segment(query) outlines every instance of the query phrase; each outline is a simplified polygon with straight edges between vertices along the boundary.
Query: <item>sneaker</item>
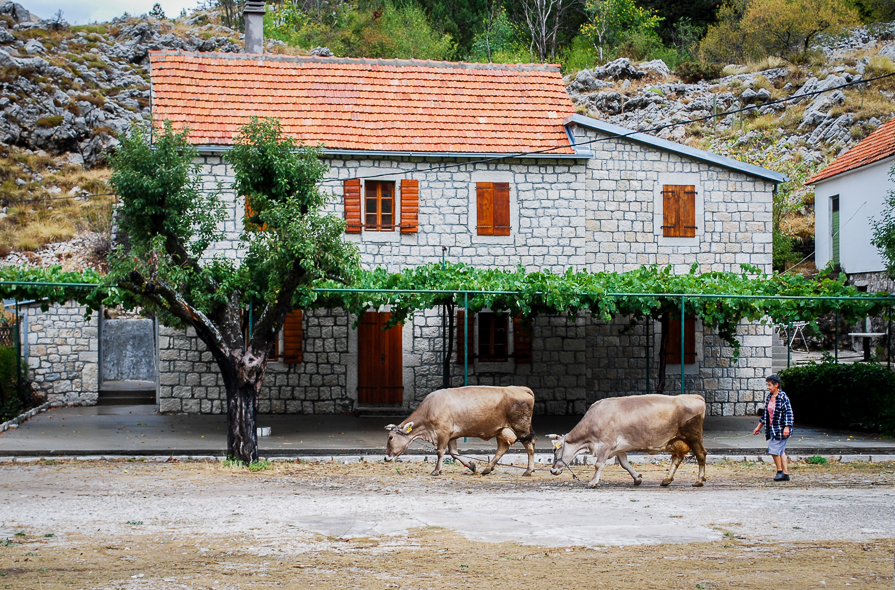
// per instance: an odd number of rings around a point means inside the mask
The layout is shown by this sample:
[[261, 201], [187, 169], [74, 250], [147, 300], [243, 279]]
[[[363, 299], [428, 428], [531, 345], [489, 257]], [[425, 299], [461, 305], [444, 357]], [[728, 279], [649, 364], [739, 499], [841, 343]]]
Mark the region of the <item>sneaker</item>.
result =
[[773, 481], [790, 481], [790, 478], [791, 479], [789, 475], [782, 472], [778, 472], [773, 479], [775, 480]]
[[781, 481], [790, 481], [791, 479], [790, 475], [788, 474], [783, 474], [780, 480]]

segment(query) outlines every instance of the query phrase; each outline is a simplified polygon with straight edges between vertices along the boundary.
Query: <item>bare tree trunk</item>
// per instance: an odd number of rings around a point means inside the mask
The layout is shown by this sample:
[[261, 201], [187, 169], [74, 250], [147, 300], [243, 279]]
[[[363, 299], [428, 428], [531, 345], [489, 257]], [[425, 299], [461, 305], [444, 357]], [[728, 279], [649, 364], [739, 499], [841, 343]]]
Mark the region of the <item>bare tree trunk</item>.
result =
[[667, 354], [667, 348], [669, 337], [669, 319], [668, 314], [664, 314], [660, 319], [661, 329], [660, 344], [658, 353], [659, 355], [659, 362], [658, 375], [655, 393], [660, 394], [664, 394], [666, 382]]
[[242, 356], [231, 356], [218, 363], [224, 382], [227, 399], [228, 431], [227, 452], [228, 457], [247, 463], [257, 462], [258, 458], [257, 431], [256, 426], [257, 400], [263, 381], [266, 358], [260, 358], [248, 353]]

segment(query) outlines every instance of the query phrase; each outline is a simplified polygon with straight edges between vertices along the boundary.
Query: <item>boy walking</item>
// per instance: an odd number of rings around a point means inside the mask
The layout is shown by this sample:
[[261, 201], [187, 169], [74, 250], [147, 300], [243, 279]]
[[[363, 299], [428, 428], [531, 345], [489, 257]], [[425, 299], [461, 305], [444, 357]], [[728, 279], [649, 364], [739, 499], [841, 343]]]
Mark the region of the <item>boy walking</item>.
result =
[[768, 393], [765, 402], [765, 406], [759, 423], [753, 431], [753, 435], [758, 435], [763, 424], [765, 428], [765, 434], [768, 441], [768, 451], [774, 461], [777, 471], [773, 481], [790, 481], [790, 476], [788, 470], [788, 460], [785, 450], [788, 439], [791, 435], [794, 421], [790, 400], [786, 394], [781, 389], [781, 380], [775, 373], [766, 378]]

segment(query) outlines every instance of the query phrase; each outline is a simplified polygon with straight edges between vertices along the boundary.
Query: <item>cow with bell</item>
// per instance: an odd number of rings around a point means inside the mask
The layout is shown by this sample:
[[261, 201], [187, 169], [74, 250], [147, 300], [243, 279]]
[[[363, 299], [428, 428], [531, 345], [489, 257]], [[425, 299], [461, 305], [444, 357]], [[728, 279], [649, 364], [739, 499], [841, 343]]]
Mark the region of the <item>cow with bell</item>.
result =
[[656, 394], [602, 399], [596, 402], [590, 407], [580, 422], [566, 436], [548, 435], [554, 443], [554, 461], [550, 471], [554, 475], [560, 475], [579, 453], [586, 451], [596, 458], [595, 473], [587, 487], [598, 487], [603, 466], [612, 457], [617, 457], [620, 464], [632, 477], [635, 485], [640, 485], [643, 479], [628, 462], [627, 452], [670, 453], [672, 459], [669, 471], [661, 486], [667, 486], [673, 481], [676, 470], [688, 452], [692, 451], [698, 461], [698, 477], [693, 487], [704, 486], [706, 453], [702, 440], [706, 405], [704, 399], [697, 395], [664, 396]]

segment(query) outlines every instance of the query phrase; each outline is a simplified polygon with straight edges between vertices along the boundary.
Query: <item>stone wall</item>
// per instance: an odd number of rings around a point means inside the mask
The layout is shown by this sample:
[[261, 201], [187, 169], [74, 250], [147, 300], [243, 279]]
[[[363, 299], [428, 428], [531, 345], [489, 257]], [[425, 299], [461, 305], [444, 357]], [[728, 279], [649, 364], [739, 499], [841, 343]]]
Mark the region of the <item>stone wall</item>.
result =
[[[452, 161], [411, 157], [328, 159], [330, 170], [322, 188], [334, 195], [328, 210], [342, 215], [342, 181], [376, 175], [378, 180], [419, 180], [419, 233], [367, 232], [345, 235], [359, 246], [364, 266], [394, 271], [443, 259], [494, 268], [563, 271], [571, 267], [623, 273], [647, 264], [672, 265], [676, 273], [688, 272], [695, 261], [706, 271], [737, 271], [744, 262], [770, 272], [772, 183], [627, 140], [607, 138], [592, 145], [596, 156], [589, 160], [512, 160], [437, 168]], [[581, 414], [592, 402], [607, 396], [636, 394], [655, 390], [658, 341], [657, 325], [650, 326], [650, 371], [646, 371], [647, 338], [645, 326], [628, 327], [624, 317], [608, 323], [583, 315], [573, 322], [565, 317], [535, 317], [532, 364], [470, 362], [470, 384], [527, 385], [536, 392], [538, 414]], [[357, 334], [345, 312], [317, 312], [305, 314], [305, 362], [298, 365], [271, 364], [259, 405], [260, 412], [324, 413], [349, 411], [357, 406]], [[733, 351], [708, 330], [698, 330], [698, 362], [685, 368], [686, 391], [706, 396], [712, 414], [752, 414], [771, 361], [771, 332], [760, 325], [741, 325], [742, 355], [737, 363], [732, 363]], [[160, 384], [162, 412], [225, 412], [225, 399], [216, 367], [197, 339], [188, 333], [162, 330]], [[442, 386], [441, 310], [421, 312], [403, 332], [404, 407], [414, 408], [426, 394]], [[226, 191], [232, 181], [232, 170], [215, 154], [200, 157], [206, 190], [224, 186], [229, 213], [221, 227], [227, 237], [213, 251], [239, 260], [244, 202]], [[511, 184], [511, 236], [477, 236], [475, 229], [475, 184], [490, 181]], [[662, 184], [691, 184], [697, 187], [697, 236], [691, 239], [662, 237]], [[669, 367], [665, 392], [680, 391], [679, 364]], [[462, 385], [463, 366], [452, 361], [450, 384]], [[575, 131], [579, 142], [601, 138], [595, 131], [580, 128]]]
[[26, 335], [27, 343], [23, 352], [28, 368], [29, 376], [37, 390], [43, 393], [49, 402], [78, 403], [96, 403], [98, 392], [99, 363], [98, 314], [94, 313], [89, 321], [85, 319], [85, 307], [73, 303], [62, 305], [51, 305], [48, 311], [44, 312], [36, 305], [26, 307], [27, 323]]
[[[348, 355], [349, 315], [342, 311], [306, 311], [302, 364], [289, 365], [276, 361], [269, 363], [258, 407], [260, 413], [330, 414], [348, 412], [354, 405], [348, 398], [347, 373], [351, 360]], [[226, 412], [226, 396], [220, 372], [210, 353], [192, 330], [178, 330], [160, 327], [159, 398], [160, 412], [217, 414]]]

